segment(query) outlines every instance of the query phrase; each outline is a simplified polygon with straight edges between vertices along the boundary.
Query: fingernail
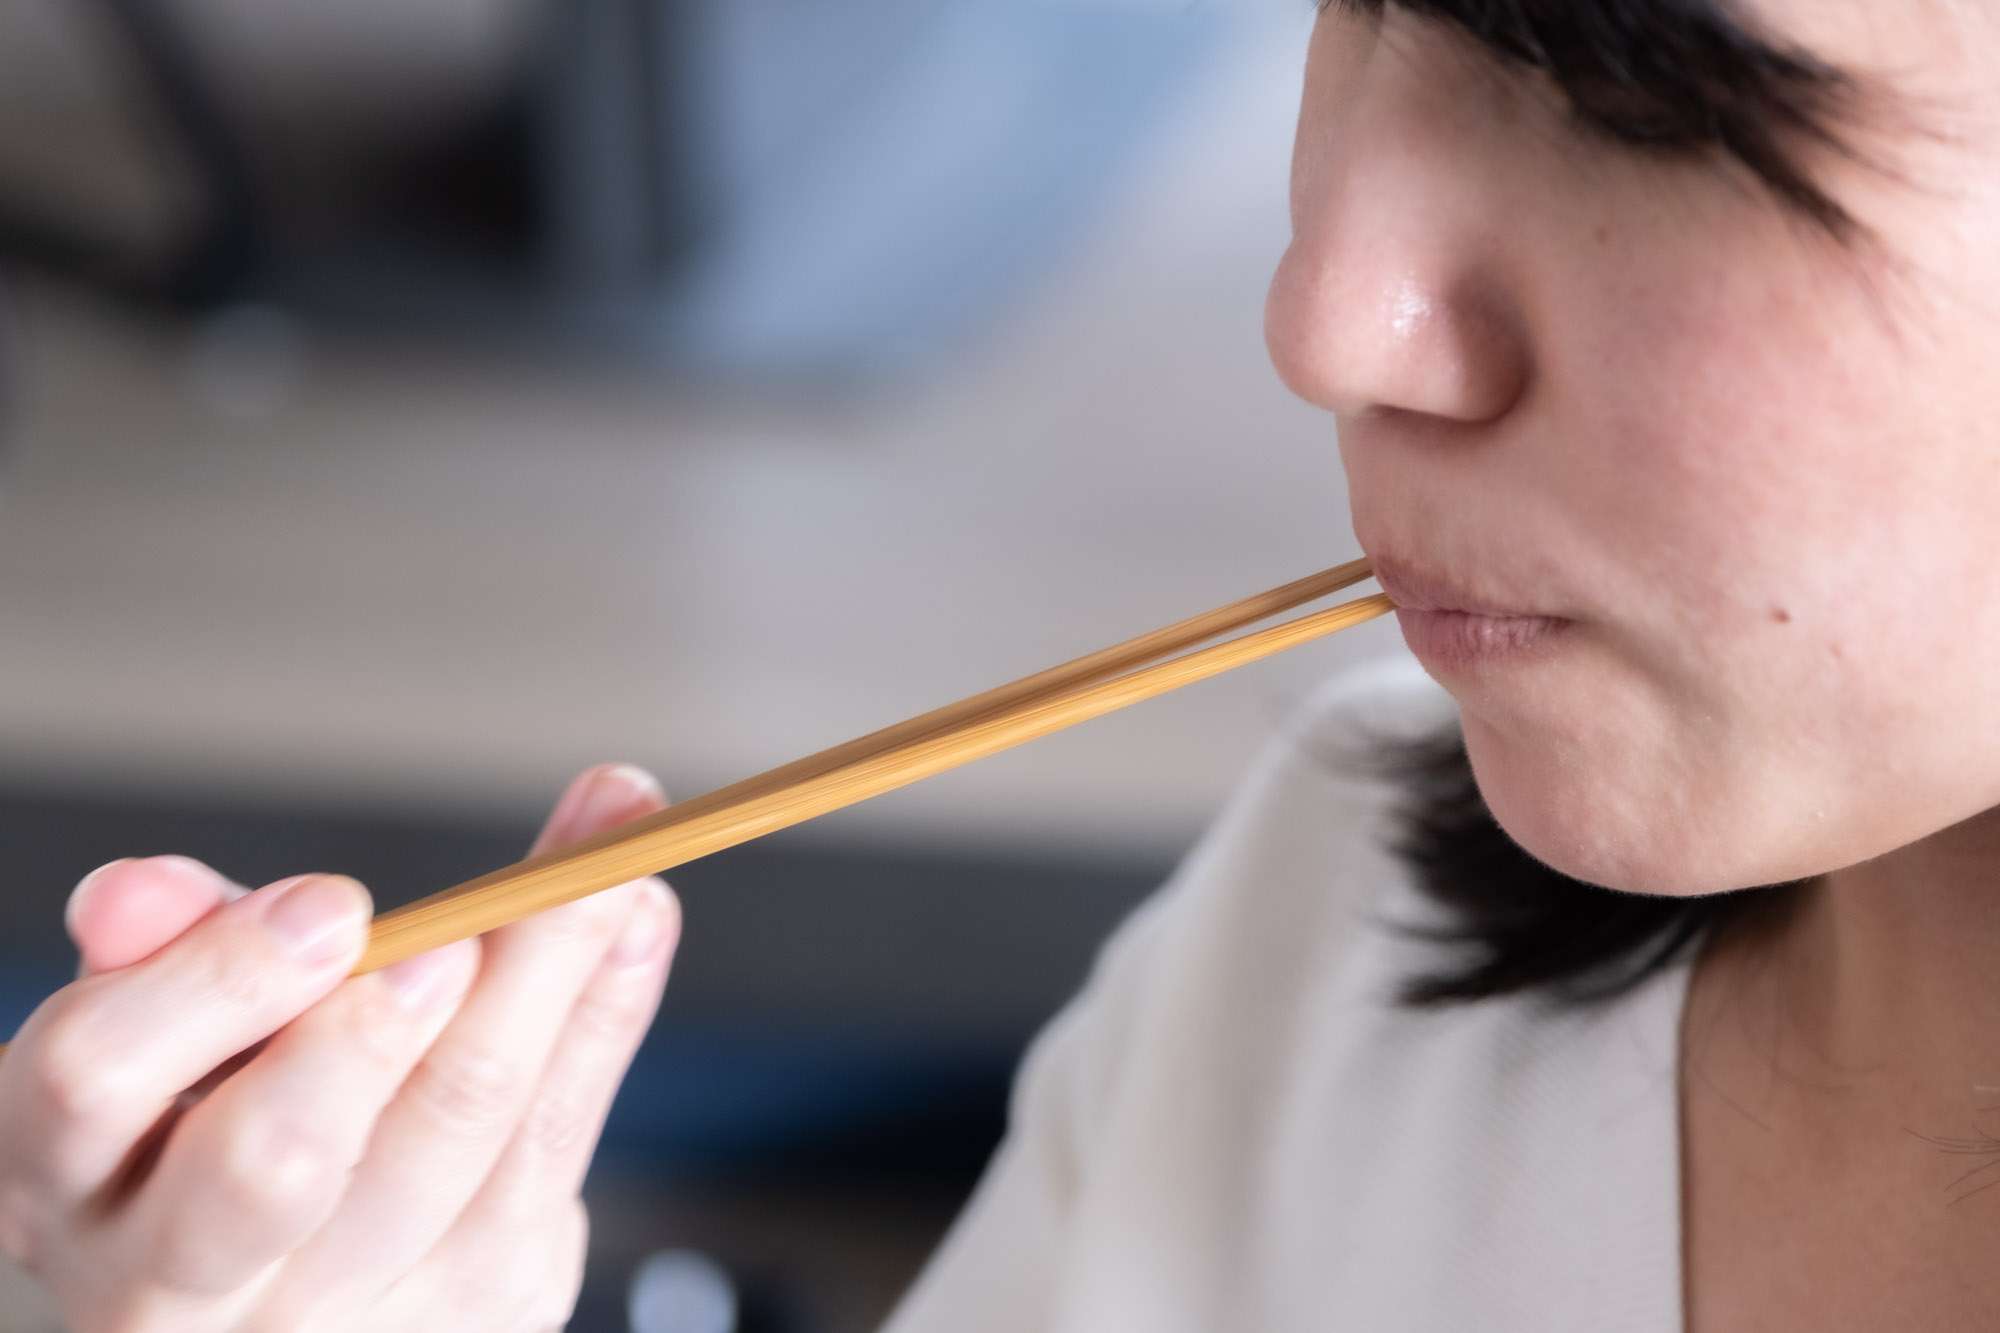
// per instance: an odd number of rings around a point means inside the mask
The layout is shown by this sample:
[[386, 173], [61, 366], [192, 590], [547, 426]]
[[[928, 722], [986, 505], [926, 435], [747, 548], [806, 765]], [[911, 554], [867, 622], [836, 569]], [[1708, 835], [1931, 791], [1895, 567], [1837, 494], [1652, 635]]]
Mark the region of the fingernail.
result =
[[173, 870], [190, 878], [211, 883], [221, 878], [215, 870], [202, 862], [186, 856], [175, 854], [163, 854], [147, 858], [152, 865]]
[[571, 820], [571, 827], [578, 830], [595, 827], [645, 797], [660, 798], [661, 789], [657, 781], [643, 770], [629, 764], [614, 764], [604, 768], [588, 786]]
[[147, 858], [149, 865], [172, 871], [186, 879], [217, 890], [222, 901], [231, 902], [246, 896], [249, 890], [229, 879], [211, 866], [197, 859], [176, 854], [164, 854]]
[[83, 905], [88, 897], [102, 881], [109, 871], [128, 862], [134, 858], [118, 858], [93, 870], [83, 877], [73, 889], [66, 903], [64, 918], [66, 928], [73, 938], [77, 932], [77, 922]]
[[665, 935], [668, 918], [665, 889], [656, 883], [648, 883], [642, 890], [632, 916], [625, 925], [611, 952], [612, 961], [619, 966], [633, 966], [651, 961], [657, 953]]
[[382, 970], [382, 980], [406, 1009], [417, 1010], [425, 1008], [443, 992], [444, 984], [452, 975], [454, 963], [464, 945], [449, 945], [402, 961]]
[[316, 875], [302, 877], [279, 886], [276, 901], [266, 908], [263, 920], [291, 956], [304, 963], [323, 963], [351, 951], [358, 943], [367, 916], [367, 893], [355, 880], [339, 875]]

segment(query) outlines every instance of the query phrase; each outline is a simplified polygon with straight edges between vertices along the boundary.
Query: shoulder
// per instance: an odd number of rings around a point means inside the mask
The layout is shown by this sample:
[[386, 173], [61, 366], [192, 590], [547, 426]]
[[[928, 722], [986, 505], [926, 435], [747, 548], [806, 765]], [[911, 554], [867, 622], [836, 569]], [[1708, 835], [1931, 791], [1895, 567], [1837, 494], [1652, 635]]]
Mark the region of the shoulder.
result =
[[[1113, 934], [1082, 993], [1036, 1041], [1016, 1087], [1004, 1189], [1046, 1204], [1007, 1246], [1047, 1242], [1062, 1258], [1049, 1300], [1067, 1310], [1193, 1310], [1178, 1327], [1315, 1327], [1332, 1301], [1366, 1326], [1462, 1327], [1466, 1309], [1492, 1312], [1492, 1327], [1651, 1327], [1594, 1317], [1602, 1308], [1659, 1309], [1674, 1298], [1673, 1067], [1677, 993], [1671, 974], [1616, 1006], [1559, 1012], [1521, 996], [1431, 1011], [1398, 1005], [1394, 991], [1419, 946], [1394, 929], [1421, 897], [1391, 844], [1399, 795], [1391, 778], [1340, 758], [1370, 739], [1421, 739], [1457, 722], [1455, 703], [1414, 666], [1371, 662], [1325, 681], [1280, 727], [1228, 805], [1170, 880]], [[1519, 1274], [1550, 1266], [1590, 1278], [1522, 1307]], [[1240, 1318], [1199, 1305], [1235, 1291], [1247, 1271], [1261, 1274], [1258, 1314]], [[1082, 1314], [1069, 1327], [1105, 1326]]]
[[1396, 807], [1406, 794], [1379, 760], [1382, 746], [1442, 735], [1458, 724], [1457, 704], [1412, 658], [1367, 660], [1327, 678], [1298, 705], [1264, 747], [1234, 794], [1161, 895], [1176, 904], [1168, 909], [1195, 917], [1226, 915], [1231, 935], [1281, 929], [1296, 941], [1300, 922], [1311, 920], [1324, 931], [1341, 932], [1361, 910], [1392, 893], [1409, 875], [1391, 848]]
[[[1089, 1047], [1072, 1112], [1083, 1120], [1103, 1110], [1126, 1080], [1212, 1059], [1221, 1048], [1238, 1071], [1283, 1069], [1296, 1018], [1331, 982], [1358, 974], [1385, 975], [1398, 948], [1378, 918], [1411, 898], [1408, 870], [1391, 849], [1397, 791], [1387, 776], [1348, 760], [1382, 739], [1416, 739], [1456, 722], [1456, 703], [1412, 662], [1368, 661], [1326, 679], [1297, 706], [1264, 746], [1226, 805], [1164, 885], [1139, 906], [1102, 946], [1084, 991], [1040, 1038], [1040, 1063], [1053, 1062], [1056, 1047]], [[1237, 1094], [1254, 1095], [1253, 1079], [1237, 1083]]]
[[1142, 953], [1156, 966], [1216, 966], [1227, 953], [1251, 951], [1267, 966], [1275, 954], [1307, 946], [1334, 947], [1357, 915], [1408, 874], [1389, 847], [1394, 807], [1401, 794], [1390, 776], [1366, 761], [1379, 744], [1428, 737], [1456, 724], [1457, 704], [1410, 658], [1368, 660], [1327, 678], [1299, 703], [1262, 748], [1231, 797], [1164, 886], [1145, 902], [1105, 947], [1100, 967], [1136, 970]]
[[1317, 736], [1357, 723], [1385, 728], [1392, 734], [1411, 735], [1457, 722], [1457, 702], [1411, 657], [1399, 655], [1369, 659], [1328, 676], [1305, 700], [1292, 717], [1287, 734]]
[[1383, 746], [1441, 735], [1458, 724], [1457, 702], [1411, 659], [1398, 657], [1367, 660], [1328, 677], [1297, 706], [1262, 750], [1230, 802], [1197, 849], [1198, 854], [1234, 844], [1249, 844], [1241, 849], [1282, 856], [1352, 850], [1351, 842], [1375, 834], [1382, 809], [1401, 795], [1392, 778], [1375, 760]]

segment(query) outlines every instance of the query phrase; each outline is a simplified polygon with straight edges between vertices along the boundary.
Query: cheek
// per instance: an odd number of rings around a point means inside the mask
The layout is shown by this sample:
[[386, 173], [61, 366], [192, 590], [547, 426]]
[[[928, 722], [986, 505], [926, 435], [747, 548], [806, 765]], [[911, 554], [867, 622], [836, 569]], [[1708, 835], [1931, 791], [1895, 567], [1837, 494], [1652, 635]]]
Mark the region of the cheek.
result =
[[1572, 675], [1563, 710], [1539, 710], [1537, 729], [1514, 731], [1504, 714], [1466, 710], [1467, 748], [1494, 816], [1529, 853], [1579, 880], [1642, 892], [1693, 894], [1806, 877], [1890, 851], [2000, 802], [2000, 704], [2000, 523], [2000, 443], [1946, 365], [1913, 363], [1869, 320], [1832, 299], [1794, 300], [1774, 288], [1722, 291], [1691, 278], [1625, 302], [1644, 322], [1604, 323], [1575, 364], [1591, 367], [1576, 412], [1543, 437], [1569, 451], [1547, 474], [1563, 512], [1586, 528], [1604, 598], [1585, 669]]
[[1599, 342], [1598, 382], [1619, 387], [1603, 396], [1600, 418], [1589, 434], [1607, 461], [1590, 476], [1611, 483], [1608, 493], [1596, 497], [1633, 569], [1646, 585], [1666, 592], [1697, 625], [1765, 600], [1762, 590], [1799, 598], [1801, 575], [1820, 584], [1813, 601], [1822, 602], [1841, 572], [1825, 562], [1863, 534], [1853, 525], [1872, 521], [1860, 500], [1874, 489], [1867, 455], [1853, 446], [1858, 387], [1813, 331], [1775, 299], [1753, 300], [1725, 291], [1706, 291], [1696, 278], [1672, 296], [1641, 294], [1637, 306], [1646, 316]]
[[1608, 565], [1622, 573], [1629, 628], [1659, 665], [1663, 687], [1700, 693], [1739, 681], [1792, 690], [1816, 682], [1853, 690], [1856, 665], [1965, 648], [1965, 636], [1942, 634], [1940, 619], [1990, 619], [1995, 509], [2000, 503], [2000, 446], [1984, 405], [1965, 405], [1948, 368], [1912, 360], [1875, 321], [1821, 281], [1710, 287], [1689, 274], [1674, 297], [1634, 302], [1647, 316], [1627, 329], [1607, 329], [1595, 352], [1600, 382], [1619, 387], [1598, 397], [1585, 429], [1560, 433], [1597, 455], [1589, 464], [1561, 469], [1571, 512], [1594, 515]]

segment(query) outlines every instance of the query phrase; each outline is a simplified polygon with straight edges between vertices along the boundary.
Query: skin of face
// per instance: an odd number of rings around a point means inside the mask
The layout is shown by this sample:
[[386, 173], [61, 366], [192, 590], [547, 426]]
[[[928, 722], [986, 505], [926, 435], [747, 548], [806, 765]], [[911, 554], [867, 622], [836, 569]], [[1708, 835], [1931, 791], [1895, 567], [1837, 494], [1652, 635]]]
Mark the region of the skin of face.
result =
[[1894, 108], [1848, 133], [1867, 161], [1808, 147], [1801, 160], [1869, 234], [1842, 248], [1721, 158], [1654, 157], [1577, 129], [1545, 75], [1506, 68], [1456, 29], [1391, 9], [1379, 18], [1332, 9], [1314, 26], [1294, 156], [1291, 241], [1272, 282], [1265, 324], [1273, 363], [1291, 390], [1333, 414], [1361, 549], [1405, 559], [1511, 608], [1573, 619], [1553, 652], [1438, 674], [1459, 703], [1472, 770], [1495, 818], [1525, 850], [1563, 873], [1612, 888], [1682, 896], [1804, 878], [1880, 857], [1939, 834], [1999, 857], [2000, 703], [2000, 24], [1984, 4], [1764, 0], [1754, 20], [1859, 77], [1894, 81]]

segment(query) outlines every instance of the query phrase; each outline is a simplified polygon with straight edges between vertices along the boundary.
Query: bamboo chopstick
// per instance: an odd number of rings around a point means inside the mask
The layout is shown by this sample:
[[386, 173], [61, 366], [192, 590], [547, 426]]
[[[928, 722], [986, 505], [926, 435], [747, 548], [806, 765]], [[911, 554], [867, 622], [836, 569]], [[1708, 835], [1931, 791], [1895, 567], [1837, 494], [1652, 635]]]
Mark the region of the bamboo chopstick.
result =
[[[569, 868], [583, 856], [643, 834], [679, 827], [769, 792], [807, 781], [846, 765], [1020, 702], [1115, 675], [1216, 636], [1294, 608], [1371, 577], [1371, 564], [1364, 558], [1336, 566], [947, 705], [675, 805], [660, 814], [496, 871], [384, 916], [375, 924], [378, 933], [394, 929], [401, 916], [427, 903], [489, 887], [503, 876], [510, 880], [542, 870]], [[378, 955], [379, 942], [373, 940], [356, 973], [384, 966], [408, 954]], [[611, 887], [626, 880], [612, 878], [596, 888]], [[641, 874], [672, 868], [666, 864]], [[598, 890], [584, 889], [574, 897]]]
[[1060, 689], [913, 739], [790, 784], [765, 787], [739, 800], [675, 816], [685, 805], [610, 831], [582, 844], [500, 870], [378, 917], [357, 972], [374, 969], [471, 935], [481, 934], [535, 912], [726, 849], [1109, 712], [1368, 620], [1394, 609], [1386, 596], [1376, 595], [1325, 610], [1111, 679]]
[[1156, 660], [1318, 598], [1372, 576], [1366, 559], [1352, 561], [940, 708], [679, 804], [584, 841], [504, 867], [377, 917], [355, 976], [463, 938], [478, 935], [556, 905], [700, 858], [1380, 616], [1394, 608], [1384, 595], [1367, 596], [1163, 661]]

